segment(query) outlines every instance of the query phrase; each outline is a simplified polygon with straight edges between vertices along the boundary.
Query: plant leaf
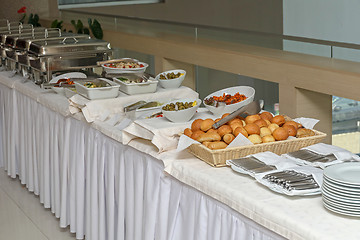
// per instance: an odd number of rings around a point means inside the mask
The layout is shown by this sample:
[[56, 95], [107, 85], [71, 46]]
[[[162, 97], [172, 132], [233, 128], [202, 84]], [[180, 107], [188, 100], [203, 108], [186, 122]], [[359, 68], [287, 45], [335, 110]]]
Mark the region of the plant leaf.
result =
[[84, 34], [86, 34], [90, 35], [90, 32], [88, 28], [84, 28], [83, 31]]
[[104, 38], [103, 37], [103, 31], [101, 26], [99, 22], [95, 19], [94, 20], [91, 26], [90, 27], [91, 30], [95, 38], [100, 39]]

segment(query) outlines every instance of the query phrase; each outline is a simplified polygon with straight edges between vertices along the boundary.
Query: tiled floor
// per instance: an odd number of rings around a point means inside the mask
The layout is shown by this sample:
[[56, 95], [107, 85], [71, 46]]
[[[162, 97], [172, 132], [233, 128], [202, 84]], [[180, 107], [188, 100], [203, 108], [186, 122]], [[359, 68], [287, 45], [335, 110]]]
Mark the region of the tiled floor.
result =
[[59, 220], [53, 215], [49, 209], [45, 209], [39, 200], [39, 198], [32, 193], [28, 192], [25, 186], [21, 184], [19, 180], [8, 177], [3, 168], [0, 168], [0, 239], [23, 240], [44, 240], [48, 239], [55, 240], [75, 240], [75, 234], [70, 233], [69, 229], [63, 229], [59, 227]]

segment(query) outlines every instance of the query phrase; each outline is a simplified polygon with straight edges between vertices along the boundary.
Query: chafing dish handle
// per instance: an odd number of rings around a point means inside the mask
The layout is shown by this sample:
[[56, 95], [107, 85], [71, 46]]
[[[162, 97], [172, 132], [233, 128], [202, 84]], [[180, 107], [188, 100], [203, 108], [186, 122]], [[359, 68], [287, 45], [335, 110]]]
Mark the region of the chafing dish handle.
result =
[[35, 60], [39, 59], [40, 58], [34, 55], [28, 54], [28, 59], [32, 61]]
[[76, 44], [78, 41], [75, 37], [65, 37], [62, 41], [62, 43], [65, 43], [67, 39], [73, 39]]
[[49, 34], [49, 31], [55, 30], [53, 31], [58, 31], [60, 37], [61, 35], [61, 29], [57, 28], [46, 28], [45, 31], [45, 38], [48, 38]]

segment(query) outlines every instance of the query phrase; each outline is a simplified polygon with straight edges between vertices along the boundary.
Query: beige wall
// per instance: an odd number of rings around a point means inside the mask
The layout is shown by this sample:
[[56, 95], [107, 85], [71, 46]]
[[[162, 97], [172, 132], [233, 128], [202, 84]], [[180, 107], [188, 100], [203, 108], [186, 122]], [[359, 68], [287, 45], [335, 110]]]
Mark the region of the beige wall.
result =
[[16, 21], [20, 19], [21, 15], [17, 13], [17, 10], [21, 8], [22, 6], [26, 6], [27, 8], [27, 15], [30, 15], [30, 13], [36, 13], [38, 14], [40, 18], [45, 17], [57, 16], [57, 1], [55, 0], [0, 0], [1, 5], [0, 10], [0, 18], [3, 19], [8, 19], [14, 21]]
[[[282, 34], [283, 29], [282, 24], [282, 0], [190, 0], [165, 0], [165, 3], [118, 6], [90, 8], [74, 9], [75, 11], [88, 12], [107, 15], [131, 17], [161, 21], [176, 22], [195, 25], [194, 24], [217, 27], [235, 29], [274, 33]], [[41, 18], [49, 17], [54, 18], [58, 18], [57, 4], [57, 0], [0, 0], [2, 6], [0, 9], [0, 18], [18, 20], [20, 16], [16, 11], [23, 6], [26, 6], [28, 14], [33, 13], [38, 13]]]
[[86, 11], [94, 13], [99, 13], [116, 16], [128, 16], [137, 18], [184, 23], [191, 24], [195, 24], [225, 28], [249, 30], [254, 31], [275, 33], [282, 34], [283, 29], [282, 26], [282, 0], [192, 0], [165, 0], [165, 3], [153, 4], [148, 4], [91, 8], [81, 9], [76, 9], [76, 11]]

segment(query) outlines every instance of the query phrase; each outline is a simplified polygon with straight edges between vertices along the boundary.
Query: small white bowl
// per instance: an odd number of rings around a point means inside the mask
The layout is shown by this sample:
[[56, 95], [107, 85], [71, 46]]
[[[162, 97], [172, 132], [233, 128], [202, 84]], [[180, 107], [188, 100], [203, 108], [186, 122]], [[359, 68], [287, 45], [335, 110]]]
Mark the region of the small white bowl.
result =
[[[144, 73], [148, 66], [150, 66], [146, 63], [142, 62], [139, 62], [139, 61], [136, 63], [144, 65], [144, 67], [136, 68], [118, 68], [105, 66], [108, 64], [103, 64], [101, 65], [106, 73], [117, 73], [121, 74], [126, 73]], [[131, 60], [138, 61], [136, 59], [126, 58], [121, 58], [123, 59], [119, 59], [119, 63], [120, 61], [121, 60]]]
[[[161, 106], [161, 109], [164, 116], [169, 120], [173, 122], [188, 122], [194, 115], [199, 107], [201, 103], [201, 101], [200, 99], [196, 99], [192, 98], [194, 99], [180, 99], [169, 102]], [[168, 104], [173, 103], [175, 104], [177, 102], [193, 102], [196, 101], [197, 105], [187, 109], [175, 111], [166, 111], [162, 109], [162, 108]]]
[[243, 94], [248, 98], [238, 103], [222, 106], [216, 107], [208, 105], [204, 103], [205, 107], [210, 111], [216, 116], [220, 116], [225, 113], [230, 113], [238, 109], [243, 106], [248, 104], [253, 101], [255, 94], [255, 89], [251, 87], [247, 86], [239, 86], [235, 87], [232, 87], [220, 90], [210, 94], [203, 99], [206, 99], [213, 96], [222, 96], [224, 93], [233, 95], [238, 92], [241, 94]]
[[[163, 72], [158, 74], [158, 75], [154, 78], [159, 81], [160, 86], [166, 89], [171, 88], [176, 88], [180, 87], [182, 83], [185, 78], [186, 74], [186, 72], [187, 71], [178, 69], [179, 70], [172, 70]], [[166, 74], [172, 72], [176, 74], [179, 72], [183, 74], [179, 77], [174, 79], [164, 79], [166, 80], [160, 79], [160, 75]]]

